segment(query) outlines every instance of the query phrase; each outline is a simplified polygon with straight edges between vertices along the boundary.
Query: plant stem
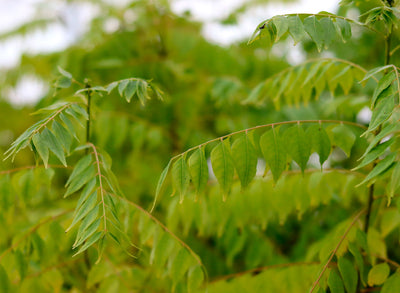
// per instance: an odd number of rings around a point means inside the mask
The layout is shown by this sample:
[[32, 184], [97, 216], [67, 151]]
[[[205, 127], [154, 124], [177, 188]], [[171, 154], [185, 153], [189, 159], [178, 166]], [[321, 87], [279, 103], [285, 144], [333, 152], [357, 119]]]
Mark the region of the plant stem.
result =
[[[370, 216], [372, 208], [372, 204], [374, 195], [375, 184], [371, 184], [368, 191], [369, 196], [368, 197], [367, 213], [365, 218], [364, 231], [367, 234], [368, 230], [370, 222]], [[385, 39], [385, 64], [383, 65], [388, 65], [390, 62], [391, 53], [390, 51], [391, 45], [392, 31], [392, 27], [390, 27], [388, 31], [388, 35]], [[381, 131], [381, 127], [379, 127], [374, 134], [377, 135]], [[377, 165], [377, 161], [376, 160], [373, 164], [373, 168]], [[385, 73], [386, 75], [387, 71], [386, 69]], [[390, 5], [390, 2], [387, 3]]]
[[[87, 110], [88, 118], [86, 126], [86, 142], [89, 143], [90, 141], [90, 133], [91, 115], [91, 110], [90, 112], [91, 104], [91, 96], [92, 94], [90, 90], [87, 90]], [[85, 87], [86, 89], [90, 89], [91, 87], [91, 85], [87, 82], [86, 81]]]

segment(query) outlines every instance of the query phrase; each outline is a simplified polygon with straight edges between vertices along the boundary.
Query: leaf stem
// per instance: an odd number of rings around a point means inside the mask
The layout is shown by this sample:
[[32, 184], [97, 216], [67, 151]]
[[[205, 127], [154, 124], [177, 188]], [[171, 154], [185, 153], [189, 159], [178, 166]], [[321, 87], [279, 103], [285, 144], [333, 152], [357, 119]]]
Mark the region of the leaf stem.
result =
[[88, 89], [86, 93], [87, 95], [87, 111], [88, 117], [86, 125], [86, 143], [89, 143], [90, 141], [90, 135], [91, 117], [91, 97], [92, 93], [91, 90], [89, 90], [91, 87], [90, 83], [86, 81], [85, 88]]
[[318, 284], [324, 273], [328, 267], [333, 258], [336, 254], [338, 250], [352, 228], [359, 218], [365, 211], [367, 210], [363, 209], [355, 216], [350, 224], [347, 228], [343, 235], [341, 237], [335, 248], [332, 251], [328, 260], [324, 266], [316, 281], [314, 282], [312, 287], [309, 292], [312, 293]]

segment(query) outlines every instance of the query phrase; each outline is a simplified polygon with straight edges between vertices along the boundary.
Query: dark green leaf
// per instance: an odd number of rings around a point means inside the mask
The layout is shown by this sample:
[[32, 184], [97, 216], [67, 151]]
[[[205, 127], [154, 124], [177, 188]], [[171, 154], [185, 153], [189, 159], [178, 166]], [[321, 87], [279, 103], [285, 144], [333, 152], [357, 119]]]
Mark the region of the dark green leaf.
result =
[[254, 147], [249, 139], [247, 134], [246, 134], [235, 141], [232, 146], [232, 156], [236, 169], [238, 175], [241, 182], [242, 188], [246, 188], [253, 179], [256, 174], [257, 168], [257, 156]]
[[324, 17], [319, 21], [322, 28], [324, 32], [323, 35], [323, 40], [325, 49], [327, 49], [336, 38], [336, 29], [333, 23], [331, 18], [327, 17]]
[[174, 164], [172, 168], [172, 179], [175, 190], [179, 193], [180, 197], [180, 202], [182, 202], [189, 186], [190, 180], [190, 174], [188, 166], [184, 156], [181, 156]]
[[218, 181], [225, 196], [230, 192], [231, 186], [233, 182], [234, 171], [234, 167], [230, 151], [226, 144], [229, 144], [229, 142], [225, 140], [220, 142], [211, 152], [211, 162], [214, 173]]
[[280, 135], [279, 136], [279, 131], [274, 128], [263, 134], [260, 139], [260, 146], [264, 157], [271, 170], [275, 182], [277, 181], [282, 173], [286, 168], [286, 152], [283, 141]]
[[344, 43], [345, 43], [351, 38], [352, 34], [351, 30], [351, 26], [349, 22], [345, 20], [340, 18], [336, 18], [334, 24], [338, 34], [341, 38]]
[[391, 72], [387, 74], [382, 78], [379, 80], [378, 84], [375, 89], [373, 95], [371, 104], [371, 108], [373, 109], [380, 94], [391, 85], [394, 80], [395, 80], [396, 76], [393, 70]]
[[288, 18], [289, 32], [293, 39], [295, 45], [306, 37], [306, 33], [304, 29], [303, 24], [299, 16], [297, 15], [295, 16], [289, 16]]
[[133, 96], [136, 92], [138, 87], [138, 82], [135, 80], [130, 80], [126, 87], [125, 92], [125, 97], [128, 103], [130, 102]]
[[380, 144], [374, 148], [367, 154], [365, 156], [362, 162], [355, 168], [352, 170], [356, 170], [368, 165], [369, 164], [371, 163], [382, 155], [384, 154], [384, 153], [395, 141], [394, 139], [390, 139], [390, 140], [384, 142]]
[[62, 145], [52, 132], [46, 128], [42, 131], [40, 137], [43, 141], [43, 142], [56, 156], [64, 166], [67, 166], [64, 153], [62, 146]]
[[358, 274], [352, 262], [346, 258], [342, 257], [341, 256], [338, 260], [338, 268], [340, 273], [343, 280], [344, 286], [346, 288], [346, 292], [349, 293], [355, 293], [357, 288], [358, 276]]
[[2, 265], [0, 263], [0, 292], [3, 293], [8, 293], [10, 288], [10, 282], [7, 273], [4, 269]]
[[59, 139], [67, 153], [71, 152], [70, 151], [71, 146], [72, 142], [72, 138], [70, 134], [61, 124], [54, 120], [52, 124], [52, 129], [57, 138]]
[[65, 185], [66, 186], [67, 186], [74, 180], [86, 169], [91, 165], [93, 165], [92, 162], [92, 156], [90, 153], [79, 160], [76, 164], [73, 171], [72, 172]]
[[359, 186], [374, 178], [382, 173], [387, 170], [391, 166], [394, 161], [396, 157], [396, 153], [392, 153], [386, 157], [375, 166], [372, 170], [361, 183], [360, 183], [356, 186]]
[[373, 111], [370, 124], [368, 129], [367, 132], [371, 132], [378, 128], [380, 125], [389, 119], [394, 109], [395, 105], [395, 100], [393, 96], [390, 96], [379, 100], [375, 110]]
[[324, 29], [318, 20], [315, 16], [308, 16], [304, 21], [304, 28], [316, 45], [319, 52], [320, 52], [323, 46], [324, 42], [324, 38], [325, 34]]
[[66, 232], [67, 232], [78, 222], [83, 218], [95, 207], [97, 200], [97, 192], [93, 192], [85, 202], [84, 202], [82, 206], [81, 206], [77, 209], [75, 213], [74, 218], [71, 224], [67, 229]]
[[207, 161], [204, 154], [204, 150], [203, 148], [199, 148], [191, 155], [188, 162], [189, 164], [189, 168], [192, 180], [195, 187], [196, 191], [197, 194], [202, 193], [207, 184], [208, 180], [208, 168]]
[[95, 166], [91, 165], [78, 174], [78, 176], [75, 181], [74, 179], [68, 187], [66, 193], [65, 192], [64, 198], [73, 193], [77, 191], [81, 188], [88, 182], [96, 175], [96, 171]]
[[330, 153], [331, 149], [331, 143], [329, 137], [324, 128], [320, 125], [314, 125], [310, 127], [309, 127], [306, 132], [306, 136], [310, 139], [311, 143], [311, 150], [316, 152], [319, 156], [319, 160], [322, 168], [322, 164], [326, 161]]
[[283, 136], [284, 138], [286, 150], [287, 152], [292, 158], [300, 167], [303, 173], [307, 165], [311, 150], [310, 146], [310, 142], [305, 133], [303, 129], [300, 125], [296, 125], [291, 127], [285, 131]]
[[331, 270], [328, 279], [328, 284], [331, 293], [345, 293], [343, 284], [342, 280], [335, 270]]

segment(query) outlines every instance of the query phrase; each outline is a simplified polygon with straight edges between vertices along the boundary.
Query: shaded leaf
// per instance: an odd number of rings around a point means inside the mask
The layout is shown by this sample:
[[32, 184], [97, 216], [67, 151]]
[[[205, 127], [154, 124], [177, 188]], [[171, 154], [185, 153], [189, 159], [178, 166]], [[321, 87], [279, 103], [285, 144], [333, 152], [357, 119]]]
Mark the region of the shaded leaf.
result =
[[208, 175], [209, 177], [208, 170], [207, 161], [204, 154], [204, 150], [203, 148], [199, 148], [191, 155], [188, 162], [189, 164], [189, 168], [192, 180], [195, 187], [196, 191], [197, 194], [202, 193], [207, 184], [208, 180]]
[[246, 188], [253, 179], [256, 174], [257, 168], [257, 156], [254, 147], [249, 139], [247, 134], [246, 134], [235, 141], [232, 146], [232, 156], [236, 169], [238, 175], [241, 182], [242, 188]]
[[285, 131], [283, 136], [284, 138], [286, 150], [287, 152], [292, 158], [300, 167], [303, 173], [304, 172], [311, 152], [309, 139], [307, 138], [305, 133], [303, 129], [300, 125], [296, 125], [291, 127]]
[[334, 144], [342, 149], [348, 157], [350, 157], [351, 151], [352, 148], [356, 139], [356, 137], [354, 133], [346, 126], [342, 124], [335, 127], [331, 130], [332, 136], [332, 140]]
[[177, 190], [180, 196], [180, 201], [182, 202], [189, 186], [190, 180], [190, 174], [188, 166], [184, 156], [180, 156], [180, 157], [174, 164], [172, 168], [172, 179], [175, 190]]
[[328, 285], [330, 289], [331, 293], [345, 293], [344, 288], [344, 286], [342, 280], [335, 270], [331, 270], [328, 279]]
[[225, 145], [229, 143], [227, 140], [221, 142], [212, 150], [211, 155], [211, 162], [214, 173], [220, 185], [225, 196], [230, 192], [231, 186], [233, 182], [234, 171], [234, 167], [231, 156], [230, 152], [227, 146]]
[[283, 142], [282, 138], [279, 134], [278, 130], [272, 127], [272, 129], [263, 134], [260, 139], [260, 145], [263, 155], [271, 170], [275, 182], [277, 181], [282, 173], [286, 168], [286, 151]]
[[346, 292], [351, 293], [355, 293], [357, 288], [358, 276], [358, 274], [352, 262], [346, 258], [342, 257], [338, 259], [338, 268], [340, 273], [343, 280], [344, 285], [346, 289]]
[[385, 171], [389, 168], [390, 168], [396, 157], [396, 153], [393, 153], [387, 156], [375, 166], [372, 170], [361, 183], [360, 183], [356, 186], [359, 186], [365, 183], [379, 175]]
[[384, 283], [386, 280], [390, 273], [390, 268], [388, 264], [386, 263], [381, 263], [372, 267], [368, 274], [368, 285], [372, 287], [376, 285], [380, 285]]

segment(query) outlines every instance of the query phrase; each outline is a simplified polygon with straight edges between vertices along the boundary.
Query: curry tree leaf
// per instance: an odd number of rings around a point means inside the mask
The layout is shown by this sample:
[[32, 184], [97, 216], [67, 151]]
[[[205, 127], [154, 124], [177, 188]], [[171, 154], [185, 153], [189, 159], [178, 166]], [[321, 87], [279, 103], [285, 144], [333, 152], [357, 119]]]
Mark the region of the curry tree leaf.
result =
[[398, 123], [392, 123], [394, 124], [389, 124], [383, 127], [380, 133], [375, 136], [368, 146], [361, 158], [365, 157], [371, 150], [373, 148], [385, 137], [388, 136], [394, 132], [399, 131], [400, 129], [400, 124]]
[[378, 285], [380, 285], [384, 283], [388, 277], [390, 273], [390, 268], [388, 264], [386, 263], [381, 263], [372, 267], [368, 274], [368, 285], [372, 287]]
[[118, 91], [120, 96], [123, 97], [124, 93], [125, 90], [129, 82], [129, 80], [127, 79], [120, 81], [118, 85]]
[[247, 134], [241, 137], [234, 142], [232, 146], [232, 156], [236, 169], [238, 175], [241, 182], [242, 188], [246, 188], [253, 179], [256, 174], [257, 168], [257, 156], [254, 147], [251, 142]]
[[393, 153], [387, 156], [375, 166], [372, 170], [361, 183], [358, 184], [358, 187], [359, 186], [365, 183], [379, 175], [389, 169], [392, 165], [396, 157], [396, 153]]
[[388, 293], [399, 292], [400, 290], [400, 271], [397, 270], [393, 275], [389, 277], [383, 285], [381, 292], [382, 293]]
[[293, 39], [295, 45], [306, 37], [306, 33], [304, 29], [303, 24], [299, 16], [297, 15], [295, 16], [288, 16], [288, 19], [287, 19], [289, 27], [289, 32]]
[[395, 80], [396, 76], [393, 70], [391, 72], [387, 74], [382, 78], [379, 80], [378, 84], [375, 89], [373, 95], [371, 104], [371, 108], [374, 108], [377, 100], [380, 94], [391, 85], [391, 83]]
[[327, 49], [330, 45], [336, 38], [336, 29], [333, 23], [331, 18], [327, 17], [324, 17], [319, 21], [322, 28], [324, 32], [323, 35], [323, 40], [325, 48]]
[[333, 144], [341, 148], [345, 153], [348, 157], [350, 157], [351, 151], [352, 148], [356, 139], [355, 135], [348, 127], [343, 124], [341, 124], [331, 129], [332, 139]]
[[286, 17], [278, 15], [272, 18], [273, 24], [275, 25], [277, 33], [276, 34], [276, 41], [277, 41], [287, 32], [289, 27], [288, 22]]
[[73, 257], [83, 252], [89, 248], [91, 246], [98, 241], [99, 241], [102, 236], [104, 237], [103, 233], [102, 231], [98, 231], [87, 240], [83, 246], [81, 246], [79, 250], [73, 256]]
[[72, 138], [71, 135], [61, 124], [54, 120], [52, 124], [52, 129], [57, 138], [58, 138], [66, 151], [68, 154], [70, 151], [71, 146], [72, 142]]
[[341, 256], [338, 260], [338, 268], [340, 273], [343, 280], [344, 286], [346, 288], [346, 292], [351, 293], [355, 293], [357, 288], [358, 276], [358, 274], [352, 262], [346, 258]]
[[263, 134], [260, 139], [260, 144], [263, 155], [272, 172], [275, 183], [279, 178], [282, 173], [286, 168], [286, 151], [284, 145], [283, 140], [279, 133], [279, 132], [276, 128], [272, 128], [272, 129]]
[[327, 159], [330, 153], [331, 149], [331, 143], [328, 135], [322, 125], [314, 125], [309, 127], [306, 131], [306, 136], [310, 139], [311, 143], [311, 150], [316, 152], [319, 156], [319, 160], [322, 168], [322, 165]]
[[194, 292], [201, 286], [204, 280], [204, 274], [202, 268], [198, 265], [195, 266], [190, 268], [188, 274], [187, 288], [189, 293]]
[[98, 219], [99, 206], [97, 204], [87, 215], [83, 220], [80, 226], [77, 234], [76, 239], [73, 245], [75, 247], [79, 246], [78, 241], [83, 238], [84, 233], [93, 222], [97, 219]]
[[91, 180], [96, 174], [96, 171], [95, 166], [91, 165], [92, 166], [89, 166], [77, 175], [77, 178], [70, 183], [65, 193], [64, 197], [66, 197], [82, 188], [85, 184]]
[[381, 156], [395, 141], [394, 139], [390, 139], [390, 140], [384, 142], [378, 145], [374, 148], [367, 154], [365, 156], [362, 162], [355, 168], [352, 170], [356, 170], [368, 165]]
[[300, 167], [303, 173], [305, 169], [311, 152], [309, 139], [307, 138], [305, 133], [303, 129], [300, 125], [296, 125], [291, 127], [284, 132], [284, 138], [286, 150], [287, 152], [292, 158]]
[[92, 156], [90, 153], [79, 160], [76, 164], [73, 171], [72, 172], [65, 185], [66, 186], [67, 186], [74, 180], [86, 169], [91, 165], [92, 165]]
[[394, 109], [395, 105], [395, 100], [393, 96], [389, 96], [379, 100], [377, 104], [376, 109], [373, 111], [370, 124], [368, 128], [367, 132], [371, 132], [378, 128], [383, 123], [389, 119]]
[[332, 293], [345, 293], [343, 282], [339, 275], [338, 274], [335, 270], [331, 270], [328, 279], [328, 285]]
[[189, 186], [190, 180], [190, 174], [188, 166], [184, 156], [180, 156], [179, 158], [174, 164], [172, 168], [172, 177], [173, 183], [175, 190], [177, 190], [180, 196], [180, 201], [182, 202]]
[[42, 132], [40, 137], [43, 141], [43, 142], [56, 156], [64, 166], [67, 166], [64, 153], [61, 142], [57, 139], [53, 133], [47, 128], [45, 128]]
[[324, 28], [318, 20], [314, 15], [307, 17], [304, 21], [304, 27], [306, 31], [314, 42], [316, 45], [319, 52], [322, 48], [324, 43], [324, 34], [325, 36]]
[[75, 226], [75, 224], [79, 222], [82, 219], [95, 207], [97, 200], [97, 192], [93, 192], [83, 204], [75, 211], [74, 218], [71, 224], [67, 229], [66, 232], [68, 232], [71, 228]]
[[150, 98], [148, 94], [148, 83], [144, 80], [138, 80], [137, 91], [137, 95], [142, 105], [144, 105], [146, 101], [146, 100]]
[[[1, 264], [0, 265], [0, 292], [9, 292], [10, 287], [10, 283], [7, 272], [6, 272]], [[194, 285], [193, 288], [196, 288]]]
[[351, 27], [349, 22], [345, 20], [340, 18], [336, 18], [334, 24], [338, 34], [341, 38], [344, 43], [351, 38], [352, 33], [351, 31]]
[[189, 168], [192, 180], [197, 194], [202, 193], [207, 184], [208, 180], [208, 170], [207, 161], [204, 154], [204, 149], [202, 148], [198, 148], [190, 157], [188, 162], [189, 164]]
[[178, 252], [173, 261], [170, 270], [170, 275], [172, 279], [175, 284], [182, 278], [187, 271], [190, 266], [192, 259], [190, 255], [186, 249], [182, 248], [178, 251]]
[[78, 237], [73, 245], [73, 249], [79, 246], [86, 240], [96, 232], [99, 227], [101, 222], [101, 218], [97, 218], [93, 223], [91, 223], [87, 229], [83, 230], [82, 234], [81, 234], [79, 239]]
[[397, 190], [399, 189], [400, 185], [400, 162], [396, 162], [392, 173], [391, 178], [387, 187], [388, 191], [387, 193], [388, 201], [388, 206], [390, 203], [392, 198]]
[[39, 155], [43, 161], [44, 164], [47, 169], [48, 164], [49, 154], [48, 146], [45, 144], [43, 138], [42, 140], [41, 135], [40, 133], [36, 133], [32, 138], [33, 144], [34, 144]]
[[127, 85], [125, 89], [125, 97], [128, 103], [130, 102], [133, 96], [136, 92], [138, 87], [138, 82], [135, 80], [130, 80]]
[[230, 192], [231, 186], [233, 182], [234, 171], [234, 167], [232, 159], [229, 148], [226, 146], [230, 142], [226, 140], [221, 142], [211, 151], [211, 162], [214, 173], [218, 181], [225, 196]]

